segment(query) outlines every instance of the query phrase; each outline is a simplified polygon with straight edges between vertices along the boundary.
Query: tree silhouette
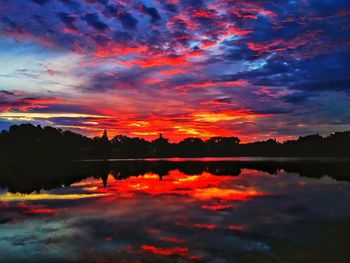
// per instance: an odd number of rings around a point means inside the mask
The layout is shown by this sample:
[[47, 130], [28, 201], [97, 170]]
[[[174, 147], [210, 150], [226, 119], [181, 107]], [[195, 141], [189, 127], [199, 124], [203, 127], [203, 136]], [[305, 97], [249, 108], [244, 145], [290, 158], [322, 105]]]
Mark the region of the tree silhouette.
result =
[[147, 156], [150, 154], [151, 150], [151, 143], [141, 138], [132, 138], [122, 135], [117, 135], [111, 140], [112, 148], [112, 152], [118, 157], [142, 157]]
[[107, 133], [107, 130], [105, 129], [101, 138], [101, 141], [104, 143], [108, 143], [109, 141]]
[[205, 156], [207, 152], [207, 147], [203, 140], [199, 138], [196, 138], [192, 137], [190, 138], [186, 138], [178, 143], [178, 153], [182, 156], [189, 156], [187, 157], [194, 156]]
[[239, 138], [235, 137], [228, 137], [216, 136], [204, 141], [200, 138], [192, 137], [184, 139], [178, 143], [170, 143], [168, 138], [164, 138], [161, 133], [158, 138], [150, 142], [138, 137], [133, 138], [123, 135], [117, 135], [109, 141], [107, 130], [99, 137], [90, 138], [70, 131], [66, 131], [48, 126], [43, 128], [39, 125], [35, 126], [31, 124], [12, 125], [8, 131], [5, 130], [0, 133], [0, 159], [65, 159], [112, 158], [175, 157], [230, 156], [328, 156], [343, 157], [350, 156], [350, 131], [333, 133], [325, 138], [318, 134], [299, 137], [297, 140], [290, 140], [283, 142], [278, 142], [273, 139], [251, 143], [241, 144]]
[[235, 137], [226, 137], [216, 136], [218, 137], [213, 137], [207, 140], [206, 143], [207, 143], [209, 152], [216, 156], [227, 156], [237, 154], [238, 147], [237, 149], [237, 147], [240, 142], [239, 138]]
[[169, 139], [163, 138], [162, 133], [160, 133], [158, 138], [152, 141], [152, 154], [156, 156], [163, 156], [168, 157], [166, 156], [171, 156], [173, 151], [171, 144], [169, 143]]

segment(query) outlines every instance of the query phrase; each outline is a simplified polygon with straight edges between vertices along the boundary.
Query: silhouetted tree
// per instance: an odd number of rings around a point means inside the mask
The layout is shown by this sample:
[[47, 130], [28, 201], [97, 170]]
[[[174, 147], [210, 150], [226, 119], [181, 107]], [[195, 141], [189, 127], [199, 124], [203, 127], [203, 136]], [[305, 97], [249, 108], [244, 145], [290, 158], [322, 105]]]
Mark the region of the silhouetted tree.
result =
[[119, 157], [140, 157], [149, 156], [151, 151], [151, 143], [146, 141], [142, 138], [132, 138], [122, 135], [116, 135], [111, 141], [112, 146], [112, 150], [115, 155]]
[[105, 129], [102, 136], [101, 137], [101, 141], [104, 143], [108, 143], [109, 141], [107, 133], [107, 130]]
[[162, 135], [162, 133], [160, 133], [158, 138], [152, 141], [152, 155], [158, 157], [160, 157], [165, 156], [163, 157], [171, 156], [172, 154], [172, 148], [170, 142], [169, 144], [169, 139], [164, 138]]
[[212, 137], [206, 141], [206, 142], [208, 146], [208, 151], [214, 155], [212, 156], [227, 156], [234, 155], [238, 154], [238, 147], [237, 147], [240, 142], [239, 138], [235, 137], [224, 137], [218, 136], [216, 137]]
[[105, 129], [102, 135], [103, 136], [96, 138], [95, 136], [95, 151], [99, 153], [97, 154], [101, 157], [107, 158], [111, 156], [112, 148], [108, 138], [107, 132]]
[[182, 156], [206, 156], [207, 152], [207, 147], [203, 140], [199, 138], [192, 137], [190, 138], [186, 138], [178, 143], [177, 147], [178, 149], [178, 153]]

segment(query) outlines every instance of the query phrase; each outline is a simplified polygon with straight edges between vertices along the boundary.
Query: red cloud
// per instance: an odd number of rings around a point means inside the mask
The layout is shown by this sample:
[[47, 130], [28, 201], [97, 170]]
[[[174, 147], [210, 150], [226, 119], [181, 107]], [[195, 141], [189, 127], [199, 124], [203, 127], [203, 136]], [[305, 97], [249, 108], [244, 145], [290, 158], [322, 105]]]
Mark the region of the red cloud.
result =
[[188, 60], [193, 57], [197, 57], [203, 55], [203, 51], [201, 50], [192, 50], [194, 51], [190, 51], [183, 53], [185, 54], [178, 55], [150, 54], [146, 57], [134, 59], [131, 59], [124, 62], [124, 65], [131, 67], [134, 66], [138, 66], [142, 68], [149, 68], [161, 66], [183, 66], [191, 64]]
[[230, 204], [226, 205], [203, 205], [201, 206], [204, 210], [205, 209], [213, 211], [216, 211], [223, 210], [233, 207], [233, 204]]
[[100, 46], [96, 48], [95, 55], [98, 59], [99, 58], [114, 56], [125, 55], [132, 53], [143, 53], [147, 51], [148, 47], [143, 45], [135, 46], [128, 46], [122, 45], [116, 44], [118, 45], [113, 44], [115, 45]]
[[202, 40], [200, 44], [201, 48], [206, 48], [216, 45], [217, 43], [216, 41], [206, 40]]
[[143, 68], [147, 68], [161, 66], [167, 66], [167, 65], [171, 66], [175, 66], [184, 65], [188, 64], [187, 60], [185, 56], [157, 56], [159, 57], [154, 57], [138, 59], [130, 60], [126, 61], [125, 64], [131, 66], [135, 66], [135, 65], [139, 66]]
[[252, 32], [251, 30], [247, 30], [241, 29], [237, 27], [231, 26], [230, 25], [227, 29], [227, 33], [229, 34], [241, 36], [244, 36]]
[[248, 42], [247, 44], [248, 48], [254, 51], [256, 51], [262, 54], [275, 52], [279, 52], [287, 50], [296, 49], [305, 45], [309, 44], [315, 37], [321, 33], [321, 31], [314, 31], [312, 32], [308, 32], [289, 40], [279, 39], [272, 41], [274, 42], [266, 43], [260, 43]]
[[251, 2], [237, 1], [234, 6], [230, 8], [228, 12], [234, 14], [239, 18], [246, 19], [257, 19], [258, 14], [259, 15], [263, 15], [268, 17], [273, 18], [277, 16], [277, 14], [271, 11], [264, 8], [260, 3], [256, 2]]
[[189, 30], [195, 31], [194, 30], [198, 29], [199, 26], [189, 17], [186, 14], [182, 13], [181, 13], [177, 15], [170, 18], [167, 23], [166, 25], [168, 29], [174, 29], [177, 24], [180, 24], [184, 26]]
[[212, 19], [216, 17], [216, 13], [215, 11], [211, 11], [202, 9], [196, 9], [198, 10], [193, 10], [192, 15], [193, 17], [197, 17], [202, 18]]
[[63, 103], [62, 99], [56, 98], [27, 98], [25, 97], [27, 94], [21, 92], [17, 93], [13, 92], [11, 93], [13, 94], [4, 96], [6, 95], [1, 96], [1, 93], [0, 95], [0, 99], [2, 98], [0, 108], [0, 112], [4, 112], [14, 110], [26, 111], [30, 109], [36, 109], [47, 108], [49, 105]]

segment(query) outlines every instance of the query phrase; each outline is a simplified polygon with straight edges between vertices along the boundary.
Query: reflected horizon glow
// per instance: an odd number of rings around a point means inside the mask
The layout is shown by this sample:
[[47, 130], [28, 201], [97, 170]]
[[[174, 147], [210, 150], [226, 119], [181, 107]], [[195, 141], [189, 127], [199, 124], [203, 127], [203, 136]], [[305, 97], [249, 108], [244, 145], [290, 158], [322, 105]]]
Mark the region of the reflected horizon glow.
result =
[[234, 178], [230, 176], [222, 176], [219, 178], [206, 172], [198, 175], [187, 175], [177, 170], [171, 170], [169, 174], [160, 180], [160, 176], [156, 174], [148, 173], [141, 176], [131, 177], [123, 181], [115, 180], [110, 174], [107, 180], [108, 188], [99, 188], [95, 186], [101, 183], [100, 181], [95, 179], [89, 179], [83, 182], [72, 184], [71, 187], [80, 187], [94, 195], [101, 193], [108, 195], [107, 199], [114, 198], [110, 195], [117, 197], [131, 197], [137, 194], [160, 195], [183, 195], [198, 200], [203, 201], [215, 199], [228, 201], [231, 200], [246, 201], [253, 197], [262, 196], [265, 194], [250, 187], [240, 186], [230, 186], [236, 189], [228, 189], [220, 188], [227, 182], [234, 182]]
[[5, 193], [0, 195], [0, 201], [4, 201], [9, 202], [19, 201], [32, 200], [32, 201], [39, 200], [70, 200], [87, 198], [100, 197], [107, 196], [108, 194], [99, 193], [93, 194], [65, 194], [61, 195], [46, 193], [33, 194], [35, 193], [29, 194], [22, 194], [16, 193], [18, 194], [9, 193]]

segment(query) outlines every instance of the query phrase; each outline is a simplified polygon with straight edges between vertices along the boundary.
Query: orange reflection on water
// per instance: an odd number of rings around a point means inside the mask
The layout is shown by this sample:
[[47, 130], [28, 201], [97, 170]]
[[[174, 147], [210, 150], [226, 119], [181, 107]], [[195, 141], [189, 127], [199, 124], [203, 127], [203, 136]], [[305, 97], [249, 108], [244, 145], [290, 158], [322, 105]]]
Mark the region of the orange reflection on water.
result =
[[209, 210], [214, 211], [224, 210], [230, 208], [234, 206], [233, 204], [222, 205], [218, 204], [219, 205], [202, 205], [201, 208]]
[[241, 231], [245, 229], [246, 227], [243, 225], [229, 225], [228, 228], [230, 230], [237, 231]]
[[[197, 175], [187, 175], [177, 170], [171, 170], [168, 175], [163, 176], [161, 181], [159, 175], [152, 173], [148, 173], [141, 176], [132, 176], [124, 180], [117, 180], [111, 175], [108, 176], [107, 188], [103, 188], [101, 182], [96, 180], [87, 180], [71, 186], [76, 187], [80, 187], [89, 192], [96, 194], [108, 194], [100, 201], [109, 202], [117, 199], [126, 198], [133, 198], [137, 194], [160, 195], [169, 195], [186, 196], [198, 201], [222, 200], [223, 201], [246, 201], [258, 196], [263, 196], [264, 193], [252, 187], [248, 187], [240, 184], [235, 176], [215, 176], [207, 172]], [[234, 205], [229, 203], [219, 204], [203, 204], [201, 208], [216, 211], [230, 208]]]
[[156, 235], [161, 233], [161, 231], [157, 229], [151, 228], [152, 229], [147, 229], [146, 232], [147, 233], [151, 235]]
[[192, 223], [194, 224], [184, 221], [179, 221], [175, 223], [178, 226], [182, 226], [191, 228], [204, 229], [211, 230], [220, 228], [219, 227], [219, 226], [214, 224], [198, 223]]
[[203, 260], [201, 256], [191, 255], [189, 253], [189, 249], [185, 247], [173, 247], [161, 248], [151, 245], [142, 245], [140, 248], [141, 252], [148, 253], [150, 253], [154, 255], [167, 256], [180, 256], [186, 258], [191, 261], [201, 261]]
[[51, 215], [56, 214], [56, 211], [54, 209], [40, 208], [33, 208], [35, 209], [30, 209], [26, 211], [26, 214], [36, 214], [47, 215]]
[[141, 248], [142, 251], [147, 252], [154, 254], [166, 256], [178, 255], [179, 256], [187, 256], [189, 250], [187, 249], [189, 248], [182, 247], [178, 247], [162, 248], [158, 248], [154, 246], [146, 245], [142, 245]]
[[[48, 208], [44, 205], [40, 204], [33, 204], [29, 202], [23, 201], [10, 203], [2, 202], [0, 200], [0, 209], [3, 209], [7, 209], [4, 211], [8, 212], [19, 215], [19, 214], [26, 215], [55, 215], [62, 209], [56, 209]], [[2, 212], [1, 210], [0, 210], [0, 216]]]
[[[10, 202], [21, 201], [28, 201], [49, 200], [69, 200], [82, 199], [89, 198], [100, 197], [108, 195], [108, 193], [103, 194], [101, 193], [79, 194], [62, 194], [40, 193], [34, 193], [26, 195], [25, 195], [18, 193], [11, 193], [7, 192], [7, 193], [0, 195], [0, 201]], [[95, 191], [95, 189], [90, 189], [90, 193], [91, 192]]]
[[262, 195], [262, 194], [255, 190], [250, 188], [246, 189], [245, 188], [241, 189], [223, 189], [215, 187], [210, 187], [212, 188], [196, 189], [195, 189], [192, 196], [196, 199], [203, 200], [217, 199], [230, 200], [234, 200], [243, 201], [247, 200], [252, 197]]
[[181, 244], [186, 243], [186, 240], [184, 239], [180, 239], [176, 237], [160, 237], [159, 239], [162, 241], [172, 243]]
[[215, 229], [219, 228], [219, 226], [212, 224], [201, 224], [198, 223], [191, 225], [196, 228], [203, 229], [208, 229], [212, 230], [210, 229]]

